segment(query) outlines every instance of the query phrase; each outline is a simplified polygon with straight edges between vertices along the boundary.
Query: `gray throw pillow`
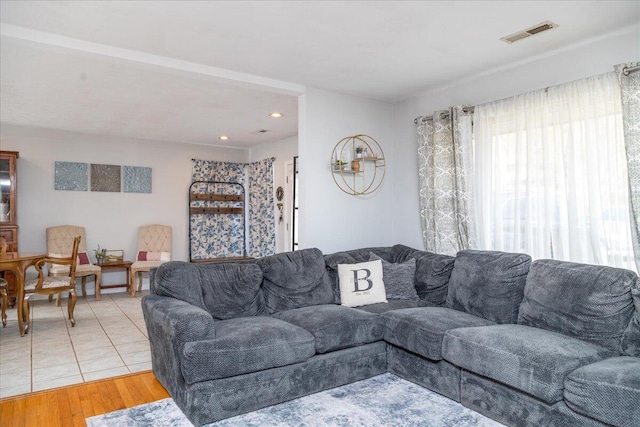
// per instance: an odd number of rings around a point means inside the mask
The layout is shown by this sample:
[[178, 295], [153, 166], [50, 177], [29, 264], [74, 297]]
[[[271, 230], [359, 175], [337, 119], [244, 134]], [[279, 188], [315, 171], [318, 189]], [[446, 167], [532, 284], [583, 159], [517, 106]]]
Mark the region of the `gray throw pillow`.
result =
[[449, 280], [454, 266], [455, 257], [413, 249], [403, 245], [399, 244], [393, 246], [393, 257], [389, 260], [395, 263], [400, 263], [405, 261], [410, 258], [416, 259], [415, 287], [420, 299], [436, 306], [444, 306], [447, 298]]
[[419, 301], [415, 286], [415, 280], [416, 260], [412, 258], [402, 263], [392, 263], [385, 260], [374, 253], [370, 252], [369, 261], [381, 260], [383, 269], [383, 279], [385, 286], [387, 300], [392, 299]]

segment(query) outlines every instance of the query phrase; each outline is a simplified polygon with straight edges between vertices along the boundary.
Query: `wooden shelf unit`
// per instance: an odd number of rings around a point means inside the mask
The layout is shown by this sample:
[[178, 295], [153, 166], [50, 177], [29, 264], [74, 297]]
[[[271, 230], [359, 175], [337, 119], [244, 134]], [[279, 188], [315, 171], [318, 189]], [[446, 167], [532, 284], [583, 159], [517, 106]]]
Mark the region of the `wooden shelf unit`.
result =
[[[0, 235], [7, 240], [7, 252], [18, 252], [19, 248], [18, 241], [18, 234], [19, 228], [17, 222], [17, 160], [19, 157], [19, 153], [14, 151], [0, 151], [0, 180], [3, 182], [9, 181], [8, 185], [0, 183], [0, 201], [5, 207], [8, 203], [8, 217], [4, 222], [0, 216]], [[8, 283], [9, 306], [14, 307], [16, 296], [16, 279], [12, 272], [3, 272], [4, 276]]]
[[[189, 188], [189, 262], [212, 262], [229, 261], [247, 259], [247, 249], [246, 226], [246, 219], [244, 203], [245, 201], [245, 189], [243, 185], [235, 182], [205, 181], [194, 181]], [[242, 219], [243, 241], [244, 241], [243, 256], [239, 257], [217, 258], [197, 259], [193, 259], [192, 252], [192, 217], [196, 215], [241, 215]], [[204, 187], [208, 190], [221, 186], [238, 187], [241, 194], [228, 194], [216, 192], [208, 193], [194, 193], [195, 189]], [[230, 204], [238, 204], [242, 203], [242, 207], [231, 207], [227, 205]], [[200, 202], [206, 205], [201, 205], [193, 206], [193, 202]]]

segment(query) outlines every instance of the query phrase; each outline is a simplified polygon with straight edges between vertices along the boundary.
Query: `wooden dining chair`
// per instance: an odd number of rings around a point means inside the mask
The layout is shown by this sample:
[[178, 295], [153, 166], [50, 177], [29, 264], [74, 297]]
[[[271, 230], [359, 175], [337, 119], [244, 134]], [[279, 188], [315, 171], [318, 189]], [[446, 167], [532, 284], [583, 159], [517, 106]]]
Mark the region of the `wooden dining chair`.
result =
[[[0, 315], [2, 322], [3, 327], [6, 327], [7, 322], [6, 307], [8, 303], [8, 282], [4, 278], [0, 278]], [[7, 249], [7, 243], [4, 237], [0, 236], [0, 256], [5, 256]]]
[[[85, 228], [80, 226], [67, 225], [57, 226], [46, 228], [46, 243], [48, 256], [53, 257], [57, 257], [68, 256], [71, 249], [74, 237], [78, 236], [82, 237], [78, 251], [81, 259], [76, 268], [75, 278], [81, 278], [82, 292], [83, 297], [86, 297], [86, 278], [94, 275], [95, 279], [96, 298], [99, 299], [98, 290], [100, 286], [101, 278], [101, 267], [91, 263], [90, 258], [87, 253]], [[47, 273], [51, 276], [67, 277], [68, 273], [68, 266], [63, 265], [59, 266], [50, 266]]]
[[7, 322], [6, 307], [8, 303], [8, 294], [7, 292], [8, 284], [6, 280], [0, 277], [0, 310], [2, 323], [3, 327], [6, 327]]
[[[76, 324], [73, 313], [76, 303], [75, 278], [78, 250], [81, 240], [81, 236], [76, 236], [73, 241], [73, 246], [71, 255], [67, 257], [54, 257], [48, 256], [36, 262], [35, 267], [38, 272], [38, 278], [27, 281], [24, 286], [23, 312], [28, 322], [29, 316], [29, 299], [31, 295], [36, 294], [52, 295], [61, 293], [67, 291], [69, 292], [68, 305], [68, 313], [72, 328]], [[67, 277], [55, 276], [49, 276], [43, 272], [43, 266], [48, 263], [55, 266], [69, 266]]]

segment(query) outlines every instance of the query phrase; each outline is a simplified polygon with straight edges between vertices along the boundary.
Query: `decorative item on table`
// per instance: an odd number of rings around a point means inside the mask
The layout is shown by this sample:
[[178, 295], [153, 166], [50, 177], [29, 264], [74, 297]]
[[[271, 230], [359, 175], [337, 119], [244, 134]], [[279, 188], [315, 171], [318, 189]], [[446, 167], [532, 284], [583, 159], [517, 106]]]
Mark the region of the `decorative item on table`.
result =
[[99, 245], [98, 244], [98, 248], [95, 250], [94, 251], [97, 263], [101, 263], [105, 262], [106, 254], [106, 249], [101, 249]]
[[354, 172], [359, 172], [360, 170], [360, 160], [355, 159], [351, 161], [351, 170]]
[[120, 262], [124, 260], [124, 251], [122, 250], [106, 250], [105, 253], [105, 262]]
[[363, 147], [361, 146], [356, 146], [355, 148], [356, 158], [362, 158], [363, 154]]

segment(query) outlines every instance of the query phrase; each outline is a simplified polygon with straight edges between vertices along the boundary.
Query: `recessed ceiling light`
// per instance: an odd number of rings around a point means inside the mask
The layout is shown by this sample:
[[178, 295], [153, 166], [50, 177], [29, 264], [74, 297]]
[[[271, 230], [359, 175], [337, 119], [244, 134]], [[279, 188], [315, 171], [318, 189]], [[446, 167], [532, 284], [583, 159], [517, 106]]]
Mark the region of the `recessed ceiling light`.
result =
[[283, 114], [278, 112], [274, 112], [269, 115], [269, 116], [273, 118], [281, 118], [285, 115]]
[[218, 138], [221, 140], [227, 140], [230, 138], [227, 136], [223, 135]]

